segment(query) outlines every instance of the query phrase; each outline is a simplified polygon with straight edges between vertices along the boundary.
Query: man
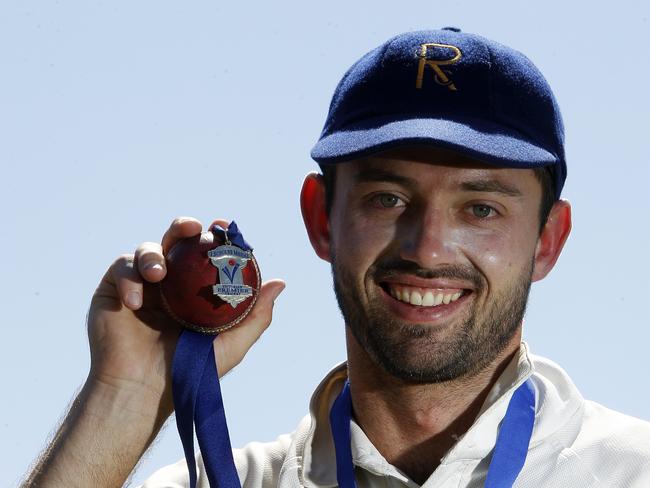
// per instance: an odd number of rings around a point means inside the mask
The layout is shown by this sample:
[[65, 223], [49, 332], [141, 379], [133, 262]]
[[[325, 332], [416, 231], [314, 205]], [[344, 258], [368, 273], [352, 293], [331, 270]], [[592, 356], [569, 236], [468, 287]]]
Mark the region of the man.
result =
[[[267, 444], [252, 444], [234, 453], [242, 486], [421, 486], [432, 487], [525, 486], [564, 487], [650, 487], [650, 425], [584, 400], [564, 372], [549, 360], [532, 356], [522, 338], [522, 321], [531, 282], [544, 278], [552, 269], [571, 230], [570, 205], [559, 198], [566, 175], [561, 115], [543, 75], [523, 55], [489, 40], [451, 29], [401, 34], [366, 55], [347, 72], [336, 91], [323, 132], [312, 154], [324, 173], [307, 175], [301, 196], [302, 215], [316, 255], [332, 263], [335, 292], [346, 324], [347, 362], [330, 373], [313, 394], [310, 413], [293, 434]], [[133, 255], [122, 256], [111, 267], [95, 293], [88, 320], [92, 359], [89, 378], [51, 445], [25, 486], [117, 486], [123, 483], [172, 410], [169, 367], [180, 329], [162, 312], [154, 284], [165, 278], [165, 254], [177, 240], [200, 233], [201, 223], [187, 218], [175, 220], [159, 244], [143, 243]], [[235, 366], [271, 321], [273, 302], [285, 285], [275, 279], [264, 284], [252, 313], [241, 326], [217, 336], [214, 355], [221, 375]], [[183, 460], [152, 475], [144, 487], [188, 486], [187, 468]], [[199, 486], [209, 486], [199, 458]]]

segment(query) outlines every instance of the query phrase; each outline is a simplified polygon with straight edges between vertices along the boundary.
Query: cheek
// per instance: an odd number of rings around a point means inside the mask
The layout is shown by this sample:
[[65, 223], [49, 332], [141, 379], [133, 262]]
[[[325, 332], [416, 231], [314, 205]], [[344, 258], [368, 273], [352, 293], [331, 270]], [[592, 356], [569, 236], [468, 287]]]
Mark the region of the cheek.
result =
[[530, 267], [534, 256], [536, 240], [530, 238], [531, 234], [523, 232], [519, 233], [505, 230], [495, 230], [457, 229], [452, 233], [452, 237], [469, 260], [482, 271], [489, 281], [494, 282], [502, 276], [518, 276], [522, 269]]
[[395, 226], [384, 225], [349, 212], [344, 217], [338, 220], [339, 224], [332, 236], [332, 241], [337, 258], [341, 263], [345, 263], [349, 268], [352, 264], [355, 268], [364, 268], [360, 271], [364, 273], [391, 244], [395, 233]]

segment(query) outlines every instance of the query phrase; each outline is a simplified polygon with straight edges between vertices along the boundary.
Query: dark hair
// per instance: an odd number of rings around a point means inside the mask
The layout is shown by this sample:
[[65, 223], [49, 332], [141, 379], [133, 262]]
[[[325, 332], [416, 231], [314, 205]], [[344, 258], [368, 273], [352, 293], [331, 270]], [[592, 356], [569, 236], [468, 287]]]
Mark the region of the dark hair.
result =
[[[554, 179], [550, 167], [533, 168], [535, 176], [541, 184], [542, 192], [542, 196], [539, 211], [539, 222], [540, 220], [539, 232], [541, 233], [545, 225], [551, 210], [556, 200]], [[326, 210], [329, 215], [333, 202], [336, 177], [336, 164], [329, 165], [320, 165], [325, 186]]]

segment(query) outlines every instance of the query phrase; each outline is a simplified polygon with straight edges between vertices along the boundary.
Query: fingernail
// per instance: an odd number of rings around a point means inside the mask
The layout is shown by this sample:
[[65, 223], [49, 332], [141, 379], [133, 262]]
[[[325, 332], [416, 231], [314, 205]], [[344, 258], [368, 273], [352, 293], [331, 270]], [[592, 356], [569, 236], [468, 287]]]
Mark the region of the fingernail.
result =
[[140, 293], [133, 291], [132, 291], [127, 294], [125, 301], [127, 305], [131, 308], [136, 308], [140, 307], [141, 303], [141, 297]]
[[149, 263], [145, 266], [145, 270], [163, 270], [163, 266], [158, 263]]

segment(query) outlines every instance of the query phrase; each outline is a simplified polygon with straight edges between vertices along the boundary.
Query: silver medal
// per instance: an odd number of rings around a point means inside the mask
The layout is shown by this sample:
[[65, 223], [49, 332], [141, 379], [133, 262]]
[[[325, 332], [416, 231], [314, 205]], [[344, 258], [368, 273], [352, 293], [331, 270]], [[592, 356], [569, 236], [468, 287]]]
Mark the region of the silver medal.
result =
[[225, 245], [219, 246], [207, 252], [212, 264], [219, 270], [219, 283], [213, 285], [213, 294], [229, 304], [234, 308], [247, 298], [252, 296], [253, 292], [252, 286], [244, 285], [242, 271], [253, 256], [250, 251], [246, 251], [232, 244], [226, 237], [226, 241]]

